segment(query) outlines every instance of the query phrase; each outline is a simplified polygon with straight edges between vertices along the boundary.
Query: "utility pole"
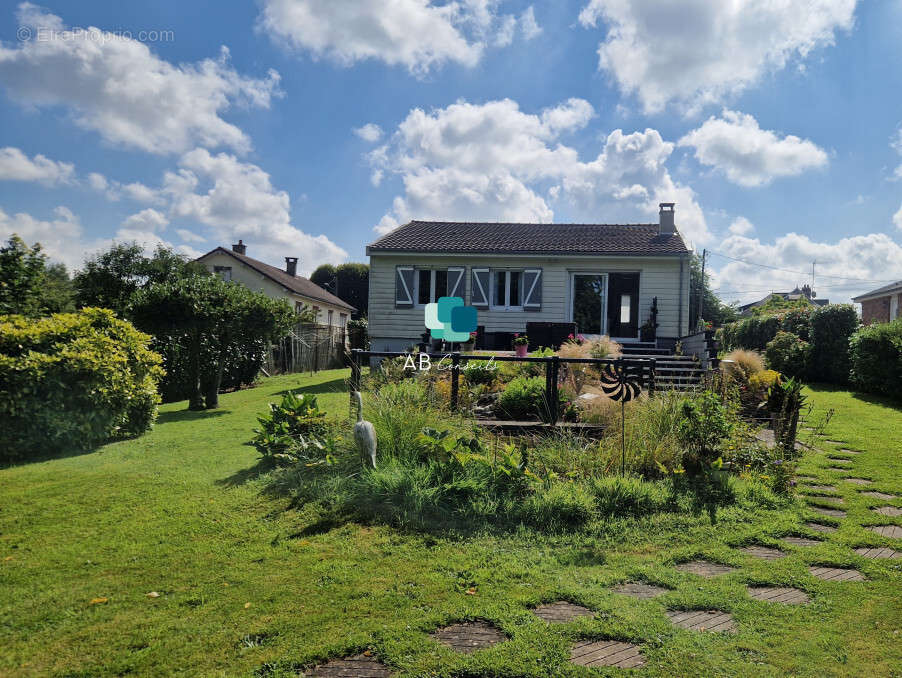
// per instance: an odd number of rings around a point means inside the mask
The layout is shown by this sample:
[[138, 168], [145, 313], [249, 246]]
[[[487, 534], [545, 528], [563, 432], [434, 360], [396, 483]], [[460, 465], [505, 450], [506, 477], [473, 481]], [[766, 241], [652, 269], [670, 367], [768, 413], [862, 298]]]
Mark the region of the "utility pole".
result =
[[703, 249], [701, 273], [701, 284], [699, 292], [698, 314], [696, 326], [697, 330], [701, 325], [703, 314], [704, 298], [705, 286], [706, 288], [705, 280], [706, 258], [707, 250]]

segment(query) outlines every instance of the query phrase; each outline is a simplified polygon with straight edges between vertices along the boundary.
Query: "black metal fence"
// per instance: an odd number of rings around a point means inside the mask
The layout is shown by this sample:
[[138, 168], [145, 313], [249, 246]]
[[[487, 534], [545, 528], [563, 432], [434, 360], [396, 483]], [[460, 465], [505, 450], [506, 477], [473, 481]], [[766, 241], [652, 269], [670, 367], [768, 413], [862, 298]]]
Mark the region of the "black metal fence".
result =
[[[613, 364], [618, 366], [621, 373], [640, 383], [645, 390], [651, 394], [655, 393], [655, 359], [637, 358], [563, 358], [558, 356], [540, 357], [532, 356], [522, 357], [506, 355], [485, 355], [453, 353], [427, 353], [431, 366], [448, 371], [451, 382], [451, 406], [454, 411], [458, 408], [460, 387], [459, 380], [461, 369], [470, 361], [483, 361], [541, 363], [545, 365], [545, 389], [549, 412], [549, 423], [553, 425], [560, 419], [558, 391], [562, 364], [580, 364], [595, 365], [600, 367]], [[381, 352], [355, 349], [351, 352], [351, 389], [360, 391], [362, 367], [373, 358], [387, 358], [391, 359], [410, 356], [418, 367], [419, 354], [402, 352]]]
[[345, 327], [308, 323], [300, 323], [286, 337], [272, 345], [264, 367], [270, 374], [279, 373], [315, 372], [322, 370], [343, 367], [347, 350]]

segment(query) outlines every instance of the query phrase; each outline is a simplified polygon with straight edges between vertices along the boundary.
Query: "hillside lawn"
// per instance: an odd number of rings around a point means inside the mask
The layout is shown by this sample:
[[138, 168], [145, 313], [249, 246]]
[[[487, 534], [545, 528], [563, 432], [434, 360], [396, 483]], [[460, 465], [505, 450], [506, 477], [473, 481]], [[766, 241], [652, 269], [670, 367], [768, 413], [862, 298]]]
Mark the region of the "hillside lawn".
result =
[[[575, 676], [634, 675], [619, 669], [592, 670], [569, 665], [569, 646], [576, 638], [605, 636], [639, 643], [648, 663], [635, 676], [902, 676], [902, 560], [865, 560], [851, 549], [866, 545], [902, 546], [861, 526], [902, 523], [902, 518], [878, 516], [868, 508], [902, 503], [860, 495], [863, 489], [902, 493], [902, 407], [821, 387], [807, 391], [817, 410], [836, 409], [825, 437], [864, 452], [852, 458], [854, 474], [876, 481], [869, 489], [841, 482], [823, 453], [807, 453], [799, 471], [837, 485], [849, 513], [818, 547], [787, 547], [777, 540], [788, 534], [817, 536], [801, 525], [815, 516], [801, 499], [791, 509], [721, 510], [715, 525], [704, 516], [664, 513], [647, 519], [612, 521], [601, 534], [548, 536], [526, 529], [510, 534], [418, 535], [380, 526], [315, 524], [304, 510], [271, 491], [250, 439], [256, 415], [288, 388], [314, 392], [333, 417], [349, 416], [344, 370], [265, 379], [258, 388], [223, 395], [219, 411], [188, 412], [184, 403], [166, 404], [152, 433], [80, 455], [0, 469], [0, 676], [290, 676], [317, 662], [370, 648], [400, 676]], [[443, 624], [472, 617], [492, 620], [511, 640], [472, 655], [457, 655], [427, 635]], [[664, 613], [667, 608], [713, 607], [733, 613], [737, 634], [697, 633], [673, 627]], [[597, 616], [551, 627], [529, 612], [533, 605], [563, 598], [593, 608]], [[751, 600], [744, 584], [796, 586], [812, 597], [808, 606], [788, 606]], [[656, 600], [637, 600], [609, 592], [608, 586], [636, 577], [674, 589]], [[673, 570], [673, 564], [697, 556], [736, 566], [736, 571], [710, 580]], [[820, 581], [806, 571], [812, 563], [855, 567], [870, 579], [865, 583]], [[747, 556], [734, 548], [751, 543], [783, 547], [790, 556], [770, 562]], [[839, 446], [821, 441], [817, 447], [831, 453]]]

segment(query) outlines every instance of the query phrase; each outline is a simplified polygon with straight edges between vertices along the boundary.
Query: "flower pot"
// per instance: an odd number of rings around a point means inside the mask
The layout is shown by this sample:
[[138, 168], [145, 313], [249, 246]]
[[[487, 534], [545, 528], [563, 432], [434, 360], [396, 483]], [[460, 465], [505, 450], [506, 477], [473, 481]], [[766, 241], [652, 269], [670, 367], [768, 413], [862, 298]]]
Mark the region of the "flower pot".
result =
[[515, 345], [515, 352], [517, 357], [526, 357], [528, 352], [528, 345], [524, 344]]

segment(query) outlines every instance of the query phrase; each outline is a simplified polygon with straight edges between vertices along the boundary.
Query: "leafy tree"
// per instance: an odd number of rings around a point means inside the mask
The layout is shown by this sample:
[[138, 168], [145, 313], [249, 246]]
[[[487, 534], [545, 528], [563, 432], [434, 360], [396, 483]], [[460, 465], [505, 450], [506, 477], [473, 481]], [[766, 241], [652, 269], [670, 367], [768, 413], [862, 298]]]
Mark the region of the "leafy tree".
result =
[[703, 299], [702, 320], [712, 323], [716, 328], [726, 323], [735, 321], [738, 317], [738, 313], [734, 305], [726, 304], [718, 298], [711, 288], [710, 283], [710, 277], [706, 270], [703, 276], [701, 259], [696, 253], [692, 253], [690, 263], [690, 300], [689, 309], [690, 327], [693, 328], [698, 317], [699, 303]]
[[145, 256], [142, 247], [136, 243], [116, 243], [108, 250], [100, 253], [87, 260], [84, 269], [75, 274], [76, 303], [79, 307], [90, 306], [110, 308], [121, 317], [126, 316], [129, 303], [137, 291], [147, 286], [166, 281], [178, 276], [208, 274], [203, 264], [189, 261], [188, 258], [162, 246], [158, 246], [152, 257]]
[[754, 307], [751, 311], [752, 315], [757, 316], [762, 316], [776, 314], [791, 310], [811, 308], [815, 305], [807, 298], [803, 296], [798, 299], [793, 300], [789, 300], [777, 295], [772, 295], [764, 304]]
[[0, 314], [18, 314], [30, 317], [43, 316], [73, 310], [71, 284], [64, 264], [48, 264], [40, 244], [29, 247], [18, 235], [13, 234], [7, 242], [6, 246], [0, 249]]
[[[264, 294], [253, 292], [240, 284], [223, 281], [219, 276], [182, 276], [149, 285], [135, 293], [129, 311], [137, 326], [159, 337], [172, 337], [187, 347], [190, 384], [189, 409], [210, 409], [218, 406], [218, 393], [227, 356], [234, 351], [245, 350], [248, 344], [264, 339], [276, 339], [284, 335], [296, 321], [296, 315], [286, 301], [271, 299]], [[201, 356], [205, 349], [212, 349], [213, 359], [202, 362]]]
[[366, 317], [368, 309], [369, 265], [362, 263], [345, 263], [337, 266], [330, 264], [324, 264], [318, 267], [310, 277], [311, 281], [329, 291], [357, 309], [357, 315]]

